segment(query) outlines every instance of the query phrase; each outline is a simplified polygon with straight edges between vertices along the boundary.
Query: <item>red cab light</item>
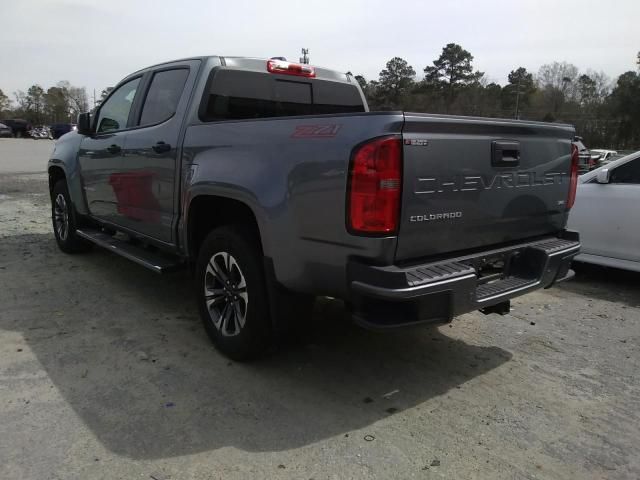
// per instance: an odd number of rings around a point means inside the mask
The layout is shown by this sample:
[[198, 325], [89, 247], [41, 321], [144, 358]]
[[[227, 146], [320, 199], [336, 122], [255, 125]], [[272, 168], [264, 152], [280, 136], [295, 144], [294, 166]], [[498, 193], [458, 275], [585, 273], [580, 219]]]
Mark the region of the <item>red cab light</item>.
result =
[[282, 74], [306, 77], [315, 78], [315, 68], [306, 64], [300, 64], [274, 59], [272, 59], [267, 61], [267, 68], [268, 72]]
[[392, 234], [397, 231], [399, 222], [402, 176], [402, 144], [399, 136], [388, 136], [374, 139], [359, 146], [355, 149], [351, 159], [347, 197], [347, 225], [350, 232], [366, 234]]
[[571, 167], [570, 174], [569, 191], [567, 201], [567, 209], [571, 209], [575, 202], [577, 187], [578, 180], [579, 158], [579, 151], [577, 146], [572, 143], [571, 148]]

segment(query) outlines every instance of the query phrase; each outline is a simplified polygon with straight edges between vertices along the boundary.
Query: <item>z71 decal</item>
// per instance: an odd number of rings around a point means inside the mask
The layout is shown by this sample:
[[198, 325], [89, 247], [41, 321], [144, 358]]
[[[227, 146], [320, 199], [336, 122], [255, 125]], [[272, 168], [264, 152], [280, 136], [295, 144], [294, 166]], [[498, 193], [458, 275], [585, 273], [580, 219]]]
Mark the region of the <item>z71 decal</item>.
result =
[[297, 125], [294, 132], [291, 136], [291, 138], [328, 138], [335, 137], [340, 129], [341, 125], [337, 124], [330, 124], [326, 125]]

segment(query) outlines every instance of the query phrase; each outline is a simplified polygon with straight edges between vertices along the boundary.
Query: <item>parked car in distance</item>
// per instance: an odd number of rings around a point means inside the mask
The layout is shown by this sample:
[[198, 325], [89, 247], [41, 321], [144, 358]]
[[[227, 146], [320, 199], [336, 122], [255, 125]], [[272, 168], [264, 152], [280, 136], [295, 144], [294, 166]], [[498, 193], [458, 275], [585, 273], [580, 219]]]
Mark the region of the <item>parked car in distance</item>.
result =
[[75, 131], [77, 128], [76, 124], [70, 123], [58, 123], [50, 125], [50, 129], [53, 137], [53, 139], [58, 139], [63, 135], [71, 131]]
[[574, 259], [578, 261], [631, 270], [640, 271], [640, 151], [615, 160], [580, 177], [574, 206], [569, 215], [569, 227], [580, 232], [582, 246], [581, 253]]
[[6, 119], [1, 122], [6, 125], [12, 129], [12, 133], [15, 138], [19, 138], [28, 137], [28, 133], [32, 128], [31, 124], [25, 120], [19, 119]]
[[579, 136], [575, 136], [573, 141], [574, 145], [578, 148], [579, 158], [579, 174], [583, 174], [588, 172], [592, 170], [598, 166], [599, 155], [592, 155], [588, 148], [583, 144], [583, 138]]
[[605, 165], [610, 162], [615, 158], [618, 157], [618, 152], [614, 150], [598, 149], [591, 149], [591, 154], [599, 155], [599, 166]]
[[13, 132], [11, 128], [5, 124], [4, 123], [0, 123], [0, 137], [13, 137]]
[[262, 353], [282, 331], [309, 320], [315, 296], [331, 296], [345, 301], [355, 322], [370, 329], [384, 330], [421, 324], [443, 324], [468, 311], [507, 314], [511, 298], [571, 278], [570, 262], [580, 249], [578, 234], [564, 229], [577, 184], [578, 154], [572, 125], [487, 118], [446, 116], [403, 112], [371, 112], [353, 75], [318, 67], [272, 59], [210, 56], [177, 60], [139, 70], [121, 81], [93, 114], [80, 114], [77, 129], [57, 141], [48, 165], [54, 235], [61, 250], [72, 254], [95, 243], [159, 273], [191, 265], [195, 277], [194, 292], [204, 327], [217, 348], [234, 359], [246, 359]]
[[49, 127], [44, 125], [39, 125], [32, 128], [28, 133], [31, 138], [35, 140], [42, 139], [53, 139], [51, 131]]
[[616, 153], [607, 157], [607, 161], [600, 166], [607, 164], [626, 156], [630, 155], [636, 152], [634, 151], [636, 150], [617, 150]]

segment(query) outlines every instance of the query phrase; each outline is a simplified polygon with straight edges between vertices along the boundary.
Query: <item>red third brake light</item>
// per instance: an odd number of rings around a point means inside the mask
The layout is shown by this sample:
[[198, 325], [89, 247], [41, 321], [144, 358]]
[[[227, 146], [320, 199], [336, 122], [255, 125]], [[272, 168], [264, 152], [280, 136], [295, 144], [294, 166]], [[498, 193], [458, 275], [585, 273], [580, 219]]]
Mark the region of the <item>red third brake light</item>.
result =
[[308, 77], [312, 78], [315, 77], [315, 68], [306, 64], [291, 63], [286, 61], [272, 59], [267, 61], [267, 68], [268, 72], [298, 76]]
[[579, 151], [577, 146], [572, 143], [571, 148], [571, 167], [570, 174], [569, 191], [567, 201], [567, 209], [571, 209], [575, 202], [578, 179], [579, 159]]
[[367, 234], [391, 234], [397, 231], [399, 220], [402, 177], [402, 146], [400, 136], [390, 136], [374, 139], [355, 148], [351, 161], [348, 192], [347, 197], [347, 224], [350, 231]]

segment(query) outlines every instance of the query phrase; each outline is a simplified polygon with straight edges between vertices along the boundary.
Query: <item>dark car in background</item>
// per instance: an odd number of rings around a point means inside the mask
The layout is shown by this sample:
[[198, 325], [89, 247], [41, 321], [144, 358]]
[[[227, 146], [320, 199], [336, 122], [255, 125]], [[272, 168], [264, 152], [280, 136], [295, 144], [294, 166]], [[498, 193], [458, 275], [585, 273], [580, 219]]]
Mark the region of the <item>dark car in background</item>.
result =
[[51, 134], [52, 132], [53, 139], [57, 139], [68, 132], [76, 130], [76, 124], [68, 123], [57, 123], [50, 125]]
[[578, 173], [583, 174], [588, 172], [598, 167], [600, 155], [592, 155], [588, 148], [583, 144], [583, 138], [579, 136], [575, 136], [573, 142], [578, 149], [579, 156], [579, 160]]
[[11, 128], [3, 123], [0, 123], [0, 137], [13, 137], [13, 132]]
[[32, 128], [31, 124], [28, 121], [20, 119], [6, 119], [0, 121], [12, 130], [12, 135], [17, 138], [27, 137], [29, 132]]

